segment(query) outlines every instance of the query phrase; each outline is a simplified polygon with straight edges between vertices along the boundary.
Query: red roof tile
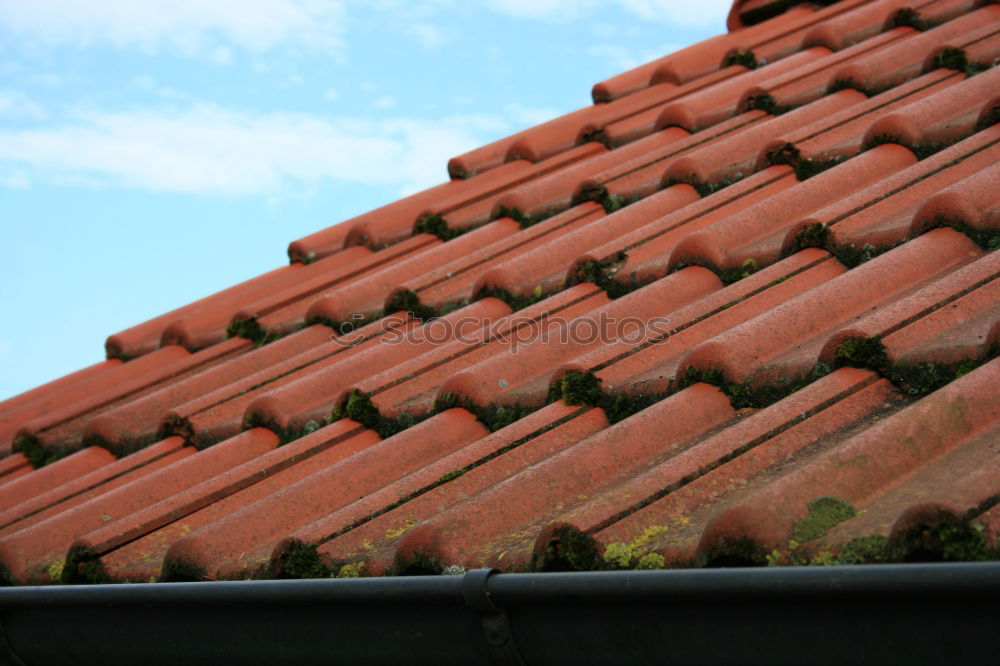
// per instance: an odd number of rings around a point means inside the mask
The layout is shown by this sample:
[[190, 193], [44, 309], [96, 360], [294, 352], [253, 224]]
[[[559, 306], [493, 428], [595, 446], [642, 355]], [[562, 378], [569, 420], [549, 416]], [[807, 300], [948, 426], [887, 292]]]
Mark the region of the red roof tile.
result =
[[[109, 337], [107, 360], [0, 404], [0, 566], [10, 583], [380, 574], [483, 564], [508, 570], [870, 561], [997, 557], [1000, 534], [1000, 415], [994, 395], [1000, 369], [999, 67], [1000, 8], [968, 0], [848, 0], [821, 4], [752, 0], [733, 3], [729, 32], [596, 84], [593, 105], [452, 159], [447, 182], [291, 243], [290, 264]], [[943, 525], [960, 525], [961, 544], [946, 548], [926, 535]]]

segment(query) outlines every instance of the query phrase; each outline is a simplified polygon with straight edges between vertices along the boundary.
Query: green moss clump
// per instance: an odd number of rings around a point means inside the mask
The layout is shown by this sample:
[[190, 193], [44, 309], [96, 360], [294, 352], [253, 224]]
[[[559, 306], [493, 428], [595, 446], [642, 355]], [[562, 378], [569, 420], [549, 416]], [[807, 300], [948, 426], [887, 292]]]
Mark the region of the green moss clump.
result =
[[988, 547], [981, 525], [972, 525], [966, 521], [951, 517], [943, 517], [933, 522], [924, 522], [913, 525], [899, 536], [894, 535], [889, 544], [890, 555], [894, 560], [904, 562], [961, 562], [993, 560], [1000, 558], [1000, 553]]
[[334, 575], [333, 569], [322, 562], [319, 555], [315, 544], [306, 544], [296, 540], [285, 545], [273, 566], [275, 575], [279, 578], [288, 579], [300, 579], [327, 578]]
[[901, 387], [906, 394], [913, 396], [922, 396], [930, 393], [971, 371], [988, 359], [970, 359], [959, 363], [947, 364], [930, 362], [916, 363], [903, 363], [893, 366], [889, 374], [889, 379]]
[[890, 365], [886, 350], [879, 337], [852, 337], [843, 341], [837, 349], [835, 356], [836, 367], [844, 367], [869, 368], [884, 373]]
[[793, 528], [791, 538], [800, 543], [821, 537], [834, 526], [857, 515], [858, 511], [848, 503], [835, 497], [825, 496], [813, 500], [808, 503], [809, 512], [807, 517], [797, 522]]
[[591, 142], [599, 143], [609, 148], [613, 148], [611, 141], [604, 129], [593, 129], [583, 134], [579, 140], [579, 144], [583, 144]]
[[963, 220], [946, 218], [937, 215], [927, 226], [928, 229], [939, 227], [950, 227], [964, 234], [981, 248], [987, 251], [1000, 249], [1000, 230], [990, 229], [980, 229], [968, 224]]
[[829, 373], [831, 369], [827, 364], [819, 363], [805, 376], [785, 376], [770, 384], [756, 385], [749, 382], [739, 383], [727, 380], [721, 371], [714, 369], [701, 369], [689, 367], [679, 382], [679, 388], [683, 388], [695, 383], [702, 382], [718, 386], [729, 398], [734, 409], [767, 407], [795, 392]]
[[494, 219], [507, 218], [515, 220], [524, 229], [531, 227], [561, 211], [552, 209], [540, 214], [533, 215], [522, 211], [515, 207], [500, 206], [495, 214]]
[[557, 389], [559, 397], [568, 405], [597, 405], [601, 404], [603, 396], [600, 386], [602, 380], [597, 377], [590, 371], [584, 373], [576, 371], [567, 371], [553, 387]]
[[442, 484], [452, 480], [458, 478], [463, 475], [467, 471], [463, 467], [458, 469], [450, 470], [441, 476], [437, 481], [438, 484]]
[[696, 565], [708, 568], [762, 566], [767, 564], [766, 554], [758, 544], [748, 537], [735, 538], [731, 537], [724, 537], [716, 543], [711, 545], [706, 551], [697, 558]]
[[57, 461], [75, 451], [77, 449], [51, 449], [44, 447], [36, 437], [32, 435], [18, 435], [14, 440], [12, 447], [12, 453], [22, 453], [28, 460], [31, 465], [36, 469]]
[[837, 557], [837, 563], [845, 565], [876, 563], [884, 563], [889, 561], [888, 538], [880, 535], [872, 535], [852, 539], [841, 547]]
[[397, 291], [391, 297], [386, 307], [386, 312], [398, 312], [403, 311], [409, 313], [412, 317], [425, 321], [435, 318], [437, 316], [433, 308], [421, 303], [418, 295], [412, 290], [406, 289]]
[[795, 165], [800, 159], [800, 150], [790, 143], [785, 143], [767, 152], [767, 157], [768, 163], [772, 165]]
[[371, 400], [369, 395], [355, 388], [349, 395], [346, 401], [344, 409], [344, 413], [347, 417], [360, 423], [371, 429], [377, 429], [381, 422], [382, 418], [377, 408]]
[[891, 247], [881, 248], [877, 248], [870, 244], [865, 244], [860, 247], [853, 244], [845, 244], [837, 247], [834, 251], [834, 255], [846, 268], [854, 268], [870, 260], [891, 249]]
[[756, 109], [761, 110], [771, 115], [776, 116], [781, 115], [797, 107], [794, 105], [783, 105], [778, 103], [770, 93], [762, 92], [752, 96], [748, 101], [746, 110], [751, 110]]
[[719, 270], [719, 276], [724, 285], [728, 286], [753, 274], [758, 271], [758, 263], [752, 258], [748, 258], [737, 268]]
[[644, 555], [640, 558], [635, 567], [638, 570], [652, 570], [665, 568], [666, 564], [664, 557], [658, 553], [652, 552]]
[[896, 12], [889, 20], [889, 27], [893, 28], [902, 27], [910, 27], [920, 31], [924, 31], [930, 26], [922, 19], [917, 11], [909, 7], [903, 7]]
[[951, 69], [964, 72], [968, 65], [968, 60], [964, 50], [956, 47], [945, 47], [935, 56], [934, 63], [935, 68], [942, 68]]
[[543, 293], [541, 289], [537, 288], [529, 295], [516, 295], [503, 288], [490, 287], [484, 286], [476, 293], [475, 300], [479, 300], [490, 297], [497, 298], [507, 304], [515, 311], [523, 309], [544, 300], [547, 295]]
[[758, 62], [752, 50], [746, 49], [739, 49], [734, 52], [727, 55], [723, 62], [723, 67], [728, 67], [734, 65], [739, 65], [752, 70], [757, 68]]
[[609, 214], [613, 213], [641, 200], [642, 196], [638, 194], [624, 196], [616, 194], [610, 194], [603, 198], [600, 202], [604, 208], [605, 212]]
[[406, 559], [398, 559], [393, 567], [387, 573], [388, 575], [403, 576], [430, 575], [440, 575], [445, 567], [437, 560], [421, 553], [415, 553]]
[[261, 326], [255, 316], [251, 318], [236, 320], [229, 323], [226, 330], [227, 337], [232, 338], [237, 337], [249, 340], [257, 346], [263, 345], [268, 339], [268, 331]]
[[534, 553], [531, 568], [535, 571], [543, 572], [558, 571], [589, 571], [603, 569], [604, 560], [596, 541], [589, 535], [570, 525], [562, 525], [553, 529], [545, 546]]
[[846, 158], [843, 156], [837, 156], [824, 160], [804, 159], [797, 160], [794, 164], [794, 170], [797, 179], [801, 182], [813, 177], [844, 162]]
[[796, 235], [793, 251], [797, 251], [807, 248], [823, 248], [828, 234], [828, 229], [826, 223], [816, 223], [805, 227]]
[[454, 394], [448, 393], [440, 396], [436, 399], [433, 411], [437, 413], [453, 408], [462, 408], [476, 415], [477, 419], [487, 427], [490, 432], [495, 432], [521, 419], [535, 411], [535, 408], [518, 404], [510, 405], [498, 405], [493, 403], [483, 406], [477, 405], [467, 398], [462, 398]]
[[422, 217], [414, 224], [413, 234], [428, 233], [434, 235], [444, 241], [448, 241], [462, 234], [461, 231], [451, 229], [442, 216], [437, 214]]

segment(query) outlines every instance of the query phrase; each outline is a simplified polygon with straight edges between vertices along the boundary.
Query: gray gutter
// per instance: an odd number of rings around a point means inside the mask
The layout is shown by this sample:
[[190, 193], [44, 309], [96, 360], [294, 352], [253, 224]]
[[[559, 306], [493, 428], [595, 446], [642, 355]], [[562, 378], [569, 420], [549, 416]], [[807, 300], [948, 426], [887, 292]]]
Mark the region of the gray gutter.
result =
[[995, 663], [999, 653], [995, 636], [1000, 623], [1000, 563], [965, 563], [783, 568], [521, 574], [476, 570], [463, 575], [351, 579], [0, 588], [0, 664], [174, 664], [451, 664], [885, 664]]

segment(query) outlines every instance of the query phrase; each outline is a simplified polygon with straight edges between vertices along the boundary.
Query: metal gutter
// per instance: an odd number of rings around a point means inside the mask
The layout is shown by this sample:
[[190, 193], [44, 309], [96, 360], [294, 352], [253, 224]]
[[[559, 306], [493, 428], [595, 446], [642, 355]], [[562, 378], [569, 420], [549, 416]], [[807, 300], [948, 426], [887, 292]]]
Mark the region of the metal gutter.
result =
[[475, 570], [463, 575], [351, 579], [0, 588], [0, 663], [21, 664], [255, 664], [259, 663], [596, 664], [852, 664], [988, 662], [996, 657], [995, 632], [1000, 623], [1000, 562], [749, 569], [520, 574]]

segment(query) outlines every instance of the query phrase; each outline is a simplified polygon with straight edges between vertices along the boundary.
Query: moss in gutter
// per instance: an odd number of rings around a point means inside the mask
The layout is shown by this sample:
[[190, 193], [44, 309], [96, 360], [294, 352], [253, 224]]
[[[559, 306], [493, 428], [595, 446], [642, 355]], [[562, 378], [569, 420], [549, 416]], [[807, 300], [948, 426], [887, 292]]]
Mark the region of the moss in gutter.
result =
[[781, 115], [797, 108], [796, 105], [787, 105], [779, 104], [770, 93], [762, 92], [754, 95], [748, 100], [745, 111], [757, 109], [761, 110], [771, 115], [776, 116]]

